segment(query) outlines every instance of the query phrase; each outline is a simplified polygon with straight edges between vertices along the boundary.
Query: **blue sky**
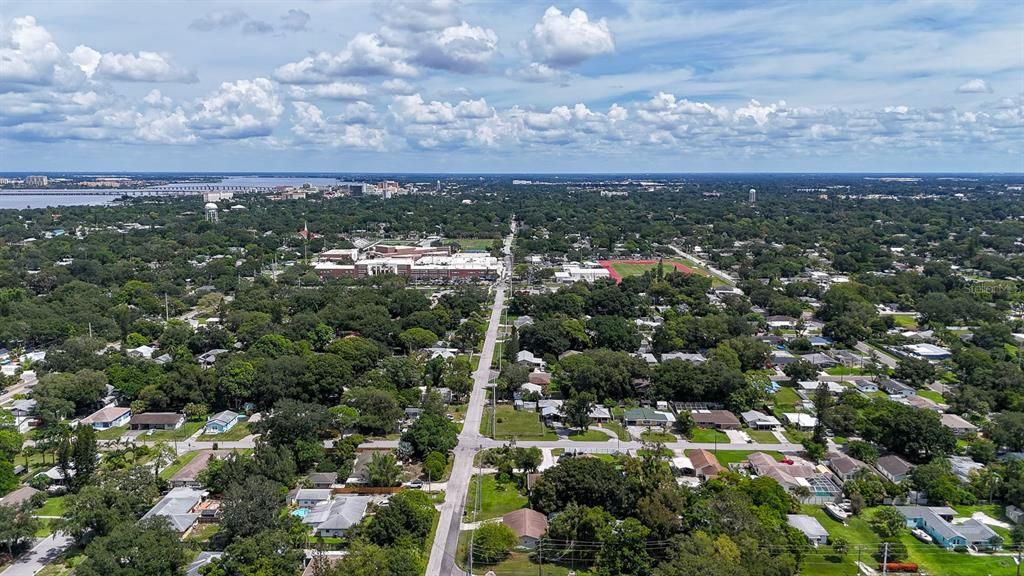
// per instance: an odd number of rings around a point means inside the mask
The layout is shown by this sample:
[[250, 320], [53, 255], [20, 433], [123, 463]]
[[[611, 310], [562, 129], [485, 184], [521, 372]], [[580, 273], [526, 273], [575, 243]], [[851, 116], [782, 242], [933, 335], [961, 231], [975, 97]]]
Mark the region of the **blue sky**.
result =
[[915, 1], [719, 2], [617, 1], [565, 3], [433, 0], [368, 2], [30, 1], [6, 0], [0, 13], [0, 170], [101, 170], [478, 172], [897, 171], [1024, 171], [1024, 3], [1008, 1]]

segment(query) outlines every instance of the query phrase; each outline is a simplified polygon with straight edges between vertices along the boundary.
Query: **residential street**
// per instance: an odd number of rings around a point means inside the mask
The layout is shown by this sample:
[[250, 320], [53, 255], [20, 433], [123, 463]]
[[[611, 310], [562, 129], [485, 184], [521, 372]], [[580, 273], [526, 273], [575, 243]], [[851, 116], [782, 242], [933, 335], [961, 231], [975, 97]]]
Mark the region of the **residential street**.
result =
[[66, 548], [72, 543], [72, 538], [62, 535], [54, 534], [46, 538], [39, 540], [33, 548], [16, 559], [14, 563], [2, 572], [0, 576], [33, 576], [47, 564], [51, 562]]
[[882, 351], [872, 347], [864, 342], [859, 342], [855, 345], [855, 349], [865, 354], [870, 354], [874, 352], [882, 364], [889, 368], [896, 368], [898, 361], [896, 358]]

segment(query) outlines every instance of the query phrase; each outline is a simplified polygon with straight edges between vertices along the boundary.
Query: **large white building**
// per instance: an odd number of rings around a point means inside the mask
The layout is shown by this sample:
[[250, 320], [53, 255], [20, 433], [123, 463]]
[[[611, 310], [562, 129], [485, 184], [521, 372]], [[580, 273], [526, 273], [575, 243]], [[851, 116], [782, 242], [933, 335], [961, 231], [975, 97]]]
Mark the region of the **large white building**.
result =
[[597, 280], [610, 278], [610, 274], [608, 270], [600, 266], [594, 267], [585, 267], [578, 264], [567, 264], [563, 266], [562, 270], [555, 273], [555, 279], [560, 282], [572, 283], [580, 281], [589, 282], [593, 282]]

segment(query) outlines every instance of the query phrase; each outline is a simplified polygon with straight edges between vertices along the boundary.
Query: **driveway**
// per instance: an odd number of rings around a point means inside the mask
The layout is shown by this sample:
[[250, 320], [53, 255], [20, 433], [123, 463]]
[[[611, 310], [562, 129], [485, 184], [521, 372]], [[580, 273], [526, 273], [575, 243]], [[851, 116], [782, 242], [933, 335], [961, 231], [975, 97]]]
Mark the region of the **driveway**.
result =
[[62, 535], [54, 534], [43, 539], [39, 540], [31, 550], [19, 556], [15, 562], [1, 573], [0, 576], [33, 576], [46, 565], [58, 557], [72, 542], [72, 538]]

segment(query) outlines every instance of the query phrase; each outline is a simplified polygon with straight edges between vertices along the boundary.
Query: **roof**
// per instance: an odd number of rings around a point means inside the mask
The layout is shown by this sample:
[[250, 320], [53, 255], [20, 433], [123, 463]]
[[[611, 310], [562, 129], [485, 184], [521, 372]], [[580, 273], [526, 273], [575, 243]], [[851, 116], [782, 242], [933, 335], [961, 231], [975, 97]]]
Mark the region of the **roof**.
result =
[[921, 506], [896, 506], [897, 510], [907, 519], [922, 519], [934, 533], [936, 533], [946, 540], [960, 536], [963, 537], [953, 526], [941, 518], [937, 509]]
[[528, 379], [529, 383], [533, 384], [537, 384], [544, 385], [550, 384], [552, 377], [550, 373], [541, 371], [534, 371], [529, 374]]
[[653, 409], [649, 407], [640, 407], [625, 411], [624, 416], [624, 420], [654, 420], [668, 422], [668, 419], [666, 414]]
[[229, 454], [231, 451], [223, 450], [214, 451], [212, 450], [202, 450], [193, 459], [175, 473], [169, 480], [172, 484], [183, 482], [193, 482], [198, 480], [199, 474], [208, 467], [211, 459], [223, 457]]
[[946, 413], [941, 415], [940, 419], [942, 424], [950, 428], [973, 430], [977, 430], [976, 426], [958, 415], [954, 414]]
[[360, 523], [371, 500], [369, 496], [346, 496], [333, 499], [317, 506], [328, 508], [326, 518], [316, 526], [316, 530], [346, 530]]
[[200, 576], [200, 568], [208, 564], [222, 555], [222, 552], [208, 551], [200, 551], [195, 558], [186, 568], [186, 576]]
[[784, 413], [783, 415], [788, 422], [805, 427], [814, 427], [817, 423], [817, 418], [808, 414], [800, 413]]
[[844, 476], [851, 474], [862, 468], [867, 467], [863, 462], [847, 455], [837, 455], [830, 459], [831, 466], [835, 471]]
[[0, 500], [0, 505], [11, 506], [18, 506], [23, 502], [30, 500], [35, 494], [41, 492], [29, 486], [22, 486], [3, 496]]
[[703, 363], [707, 361], [706, 357], [701, 354], [697, 353], [672, 352], [668, 353], [663, 353], [660, 359], [664, 362], [671, 360], [680, 360], [693, 363]]
[[780, 424], [779, 420], [773, 416], [768, 415], [756, 410], [749, 410], [741, 414], [744, 421], [749, 424], [754, 423], [762, 423], [776, 426]]
[[331, 489], [317, 489], [309, 488], [307, 489], [300, 489], [296, 491], [294, 498], [296, 500], [318, 500], [325, 501], [330, 499], [333, 493]]
[[338, 477], [338, 472], [315, 472], [309, 474], [308, 478], [311, 483], [318, 484], [330, 483], [332, 484], [336, 482]]
[[991, 541], [994, 538], [1001, 538], [998, 534], [985, 524], [973, 518], [965, 521], [957, 526], [958, 531], [965, 537], [968, 543], [985, 542]]
[[88, 424], [112, 422], [131, 412], [130, 408], [114, 406], [107, 406], [81, 419], [79, 424]]
[[546, 516], [539, 512], [526, 508], [521, 509], [505, 514], [502, 518], [502, 522], [514, 531], [518, 537], [528, 537], [539, 538], [543, 536], [547, 529], [548, 523]]
[[738, 426], [740, 424], [739, 420], [732, 412], [725, 410], [693, 410], [691, 415], [695, 423], [712, 423], [718, 425], [734, 425]]
[[689, 455], [695, 471], [706, 476], [714, 476], [723, 471], [724, 469], [720, 464], [714, 454], [704, 449], [695, 449]]
[[876, 463], [877, 468], [893, 476], [903, 475], [909, 472], [912, 467], [910, 464], [898, 456], [894, 455], [887, 455], [879, 458]]
[[220, 424], [225, 426], [238, 419], [240, 415], [237, 413], [230, 410], [225, 410], [207, 419], [207, 424], [215, 423]]
[[152, 508], [143, 516], [143, 520], [151, 517], [160, 516], [167, 519], [171, 527], [180, 533], [184, 532], [193, 525], [200, 515], [192, 511], [206, 496], [207, 492], [187, 487], [179, 487], [171, 490]]
[[808, 538], [817, 539], [823, 536], [826, 537], [829, 535], [827, 530], [823, 527], [817, 519], [811, 516], [802, 514], [787, 514], [787, 523], [794, 528], [804, 533]]
[[166, 425], [175, 424], [185, 417], [182, 414], [170, 412], [150, 412], [135, 415], [130, 419], [130, 424], [161, 425]]

